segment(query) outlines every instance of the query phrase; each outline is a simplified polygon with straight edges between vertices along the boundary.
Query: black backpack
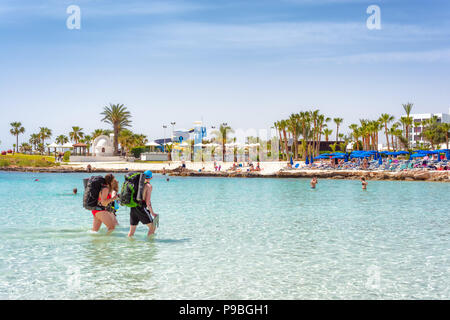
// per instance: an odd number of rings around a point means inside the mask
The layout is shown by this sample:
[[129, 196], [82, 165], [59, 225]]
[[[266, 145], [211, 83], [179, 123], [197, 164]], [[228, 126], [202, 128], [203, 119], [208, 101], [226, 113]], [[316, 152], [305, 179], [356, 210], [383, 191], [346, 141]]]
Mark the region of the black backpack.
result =
[[125, 180], [122, 186], [120, 197], [120, 204], [124, 206], [131, 207], [137, 207], [142, 200], [142, 195], [145, 178], [144, 174], [137, 172], [132, 172], [125, 175]]
[[93, 210], [98, 206], [98, 202], [99, 196], [101, 190], [105, 184], [105, 178], [102, 176], [93, 176], [88, 179], [84, 179], [83, 181], [85, 186], [84, 196], [83, 197], [83, 207], [88, 210]]

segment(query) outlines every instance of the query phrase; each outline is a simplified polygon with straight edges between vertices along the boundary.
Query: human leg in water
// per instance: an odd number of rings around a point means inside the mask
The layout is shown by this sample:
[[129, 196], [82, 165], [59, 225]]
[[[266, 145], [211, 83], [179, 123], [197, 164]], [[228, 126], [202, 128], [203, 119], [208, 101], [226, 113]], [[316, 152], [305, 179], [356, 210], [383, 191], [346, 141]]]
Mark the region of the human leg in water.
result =
[[[116, 224], [114, 216], [115, 215], [110, 212], [106, 211], [101, 211], [96, 213], [95, 218], [99, 220], [102, 222], [100, 224], [103, 223], [104, 223], [107, 228], [107, 234], [110, 234], [115, 228]], [[99, 226], [97, 230], [94, 229], [92, 230], [97, 231], [101, 227]], [[95, 223], [95, 219], [94, 220], [94, 225]]]

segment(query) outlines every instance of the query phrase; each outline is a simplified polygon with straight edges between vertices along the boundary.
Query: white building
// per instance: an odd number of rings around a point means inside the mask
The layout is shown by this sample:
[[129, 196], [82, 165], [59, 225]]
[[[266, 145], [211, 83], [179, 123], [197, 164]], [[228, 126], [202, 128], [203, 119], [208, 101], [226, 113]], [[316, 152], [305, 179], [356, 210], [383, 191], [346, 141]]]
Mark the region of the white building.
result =
[[113, 156], [114, 150], [114, 136], [112, 133], [109, 137], [105, 135], [98, 136], [93, 142], [92, 147], [93, 145], [93, 152], [94, 156], [99, 157], [109, 157]]
[[[438, 113], [410, 114], [413, 119], [413, 126], [409, 130], [409, 141], [411, 146], [414, 147], [420, 144], [425, 144], [429, 142], [425, 141], [421, 135], [424, 128], [421, 124], [422, 121], [429, 119], [433, 116], [436, 116], [438, 123], [450, 123], [450, 108], [448, 113]], [[414, 125], [420, 123], [420, 125]], [[405, 117], [407, 115], [402, 115]]]

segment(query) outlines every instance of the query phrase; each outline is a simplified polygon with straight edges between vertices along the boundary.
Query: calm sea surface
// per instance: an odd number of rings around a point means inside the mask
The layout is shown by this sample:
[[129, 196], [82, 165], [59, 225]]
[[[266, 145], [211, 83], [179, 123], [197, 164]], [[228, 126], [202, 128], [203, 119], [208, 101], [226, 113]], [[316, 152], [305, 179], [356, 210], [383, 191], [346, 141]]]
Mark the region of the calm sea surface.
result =
[[[93, 215], [82, 207], [83, 178], [88, 174], [0, 173], [0, 299], [283, 299], [450, 299], [450, 183], [369, 181], [368, 190], [363, 192], [359, 181], [320, 180], [316, 190], [310, 189], [308, 180], [300, 179], [185, 178], [173, 177], [167, 183], [164, 176], [156, 175], [153, 181], [153, 207], [160, 216], [160, 226], [154, 239], [146, 239], [147, 227], [140, 225], [133, 240], [127, 238], [129, 219], [128, 209], [121, 207], [118, 213], [119, 227], [111, 236], [105, 235], [105, 227], [97, 234], [90, 233]], [[73, 187], [78, 187], [79, 195], [70, 195]]]

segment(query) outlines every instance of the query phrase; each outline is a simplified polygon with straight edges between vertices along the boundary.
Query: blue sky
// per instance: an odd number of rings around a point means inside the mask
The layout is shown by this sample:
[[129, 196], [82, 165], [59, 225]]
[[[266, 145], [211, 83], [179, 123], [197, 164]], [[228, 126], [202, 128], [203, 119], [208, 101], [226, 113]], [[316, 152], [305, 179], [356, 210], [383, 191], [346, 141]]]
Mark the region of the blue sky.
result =
[[[287, 117], [290, 113], [315, 108], [331, 117], [344, 117], [344, 133], [348, 125], [362, 118], [375, 118], [385, 111], [398, 117], [402, 114], [401, 103], [414, 102], [413, 112], [449, 112], [450, 98], [450, 2], [445, 0], [379, 1], [351, 0], [252, 0], [128, 1], [0, 0], [0, 130], [1, 150], [9, 147], [16, 141], [9, 133], [9, 122], [20, 121], [26, 127], [25, 139], [42, 125], [53, 129], [54, 135], [68, 134], [72, 125], [80, 126], [89, 132], [96, 128], [107, 128], [106, 124], [100, 122], [102, 107], [110, 103], [124, 103], [133, 115], [133, 130], [148, 135], [150, 139], [160, 138], [163, 133], [162, 125], [176, 120], [178, 127], [189, 128], [194, 121], [203, 119], [208, 126], [225, 121], [234, 128], [269, 128], [275, 120]], [[81, 30], [66, 29], [66, 8], [73, 3], [81, 8]], [[381, 8], [381, 30], [367, 30], [367, 7], [373, 3]]]

